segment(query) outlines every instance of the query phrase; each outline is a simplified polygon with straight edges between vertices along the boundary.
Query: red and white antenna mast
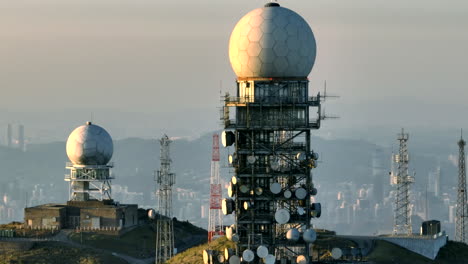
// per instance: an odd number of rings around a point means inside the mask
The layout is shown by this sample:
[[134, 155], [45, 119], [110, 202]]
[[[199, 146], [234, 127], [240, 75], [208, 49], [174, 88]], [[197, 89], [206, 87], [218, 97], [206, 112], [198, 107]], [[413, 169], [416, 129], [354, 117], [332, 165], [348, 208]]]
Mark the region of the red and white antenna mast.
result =
[[212, 157], [211, 165], [210, 188], [210, 204], [209, 213], [208, 236], [208, 241], [211, 242], [215, 238], [220, 235], [224, 235], [223, 228], [222, 218], [221, 213], [221, 202], [222, 192], [219, 173], [219, 162], [220, 158], [219, 149], [219, 134], [213, 134]]

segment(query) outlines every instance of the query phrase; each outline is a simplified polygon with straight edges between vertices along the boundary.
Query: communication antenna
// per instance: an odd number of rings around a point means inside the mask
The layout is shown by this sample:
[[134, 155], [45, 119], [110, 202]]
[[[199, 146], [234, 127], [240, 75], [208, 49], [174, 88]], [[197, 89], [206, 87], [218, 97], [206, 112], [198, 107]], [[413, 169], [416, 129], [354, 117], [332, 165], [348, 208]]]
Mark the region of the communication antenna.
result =
[[399, 153], [393, 156], [393, 160], [397, 165], [397, 169], [396, 182], [397, 190], [395, 204], [395, 215], [393, 233], [395, 235], [412, 235], [411, 216], [411, 211], [409, 195], [410, 187], [413, 182], [414, 184], [414, 177], [409, 175], [408, 171], [409, 157], [408, 151], [407, 144], [409, 138], [409, 134], [404, 132], [403, 128], [400, 134], [398, 134], [398, 139], [400, 147], [399, 149]]
[[464, 150], [466, 143], [463, 138], [462, 129], [460, 139], [458, 142], [459, 150], [458, 173], [458, 186], [457, 199], [456, 222], [456, 240], [463, 243], [467, 243], [468, 238], [467, 231], [468, 230], [467, 226], [467, 204], [466, 183], [465, 150]]
[[157, 173], [156, 181], [159, 186], [157, 193], [158, 201], [158, 208], [159, 214], [156, 223], [156, 250], [155, 263], [160, 264], [164, 263], [174, 255], [174, 237], [172, 215], [172, 187], [175, 183], [175, 174], [171, 172], [171, 165], [172, 161], [170, 157], [170, 143], [172, 142], [166, 134], [160, 140], [160, 163], [161, 161], [160, 169]]
[[220, 158], [219, 147], [219, 134], [213, 134], [212, 157], [211, 165], [210, 188], [210, 204], [209, 213], [208, 236], [208, 242], [210, 242], [217, 236], [224, 235], [223, 228], [221, 205], [222, 192], [220, 180], [219, 169], [219, 162]]

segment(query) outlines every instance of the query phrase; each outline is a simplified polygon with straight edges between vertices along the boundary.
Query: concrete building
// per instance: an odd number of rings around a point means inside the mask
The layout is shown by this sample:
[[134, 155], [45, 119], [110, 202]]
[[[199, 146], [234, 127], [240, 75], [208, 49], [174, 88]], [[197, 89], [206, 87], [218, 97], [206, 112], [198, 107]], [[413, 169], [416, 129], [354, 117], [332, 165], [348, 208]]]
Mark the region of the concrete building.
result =
[[24, 214], [25, 225], [30, 228], [58, 229], [65, 228], [78, 228], [88, 230], [118, 230], [133, 226], [138, 224], [138, 204], [121, 204], [113, 200], [111, 196], [111, 181], [113, 177], [110, 171], [113, 165], [109, 163], [113, 153], [113, 145], [111, 136], [102, 128], [88, 122], [73, 131], [67, 141], [67, 154], [71, 162], [67, 167], [71, 172], [65, 176], [65, 181], [70, 182], [70, 197], [66, 204], [45, 204], [25, 208]]

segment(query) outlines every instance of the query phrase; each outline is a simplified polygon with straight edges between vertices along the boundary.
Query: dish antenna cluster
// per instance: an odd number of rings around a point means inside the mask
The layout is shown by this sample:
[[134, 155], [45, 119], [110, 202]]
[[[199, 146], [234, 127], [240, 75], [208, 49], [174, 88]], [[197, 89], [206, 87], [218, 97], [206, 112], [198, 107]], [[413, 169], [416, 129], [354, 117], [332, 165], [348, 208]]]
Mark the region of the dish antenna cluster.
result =
[[[240, 19], [232, 32], [229, 43], [229, 56], [232, 67], [237, 76], [236, 89], [238, 94], [234, 97], [225, 95], [222, 120], [225, 129], [221, 137], [224, 147], [235, 146], [235, 152], [229, 156], [229, 164], [234, 168], [234, 174], [228, 188], [229, 198], [223, 199], [222, 206], [223, 214], [235, 214], [235, 224], [225, 230], [227, 238], [236, 243], [236, 254], [228, 257], [230, 263], [261, 263], [273, 263], [282, 262], [307, 263], [311, 257], [310, 246], [315, 242], [316, 234], [311, 225], [311, 220], [321, 216], [321, 207], [319, 203], [312, 203], [311, 196], [317, 194], [312, 177], [312, 169], [317, 166], [318, 155], [311, 147], [311, 129], [320, 129], [322, 98], [319, 93], [315, 96], [309, 96], [308, 76], [314, 64], [316, 55], [316, 44], [314, 35], [308, 23], [297, 13], [274, 2], [269, 2], [264, 7], [253, 10]], [[235, 116], [231, 116], [231, 112], [235, 112]]]

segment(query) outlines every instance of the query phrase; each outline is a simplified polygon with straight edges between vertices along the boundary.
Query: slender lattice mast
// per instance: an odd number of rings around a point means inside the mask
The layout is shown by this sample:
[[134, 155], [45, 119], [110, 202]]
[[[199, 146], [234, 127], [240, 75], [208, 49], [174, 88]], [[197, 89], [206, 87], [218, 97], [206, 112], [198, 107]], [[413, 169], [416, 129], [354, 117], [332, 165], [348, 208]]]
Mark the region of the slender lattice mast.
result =
[[410, 235], [412, 234], [411, 217], [411, 213], [410, 200], [409, 193], [411, 184], [414, 182], [414, 177], [410, 176], [408, 172], [409, 156], [408, 152], [407, 143], [410, 135], [406, 133], [405, 134], [403, 128], [400, 134], [399, 134], [397, 139], [399, 142], [399, 153], [394, 155], [394, 161], [397, 165], [396, 185], [397, 189], [395, 204], [395, 213], [393, 233], [395, 235], [402, 235], [400, 234]]
[[222, 191], [220, 182], [219, 169], [219, 162], [220, 158], [219, 149], [219, 137], [218, 133], [213, 135], [212, 156], [211, 166], [210, 189], [210, 203], [209, 214], [208, 237], [209, 243], [215, 237], [223, 234], [223, 224], [221, 214], [221, 201]]
[[458, 172], [459, 170], [458, 181], [458, 194], [456, 216], [456, 241], [467, 243], [467, 239], [468, 239], [466, 222], [467, 214], [467, 205], [466, 182], [465, 155], [465, 151], [464, 150], [466, 143], [461, 136], [460, 140], [458, 141], [459, 151]]
[[158, 201], [158, 207], [159, 215], [156, 224], [157, 229], [156, 234], [156, 252], [155, 263], [157, 264], [164, 263], [174, 255], [174, 237], [172, 215], [172, 187], [175, 183], [175, 174], [171, 172], [170, 145], [171, 141], [166, 134], [160, 140], [161, 149], [160, 150], [160, 163], [161, 161], [160, 169], [157, 173], [156, 181], [159, 186], [157, 193]]

